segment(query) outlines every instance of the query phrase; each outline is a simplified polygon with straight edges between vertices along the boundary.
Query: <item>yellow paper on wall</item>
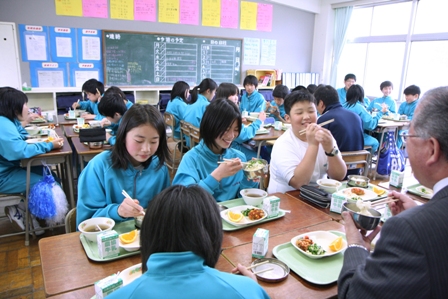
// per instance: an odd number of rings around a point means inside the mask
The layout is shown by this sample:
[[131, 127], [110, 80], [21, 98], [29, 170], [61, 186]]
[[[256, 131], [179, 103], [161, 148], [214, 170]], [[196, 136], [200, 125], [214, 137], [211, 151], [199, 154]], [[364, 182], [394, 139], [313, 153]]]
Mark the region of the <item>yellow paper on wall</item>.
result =
[[134, 20], [134, 0], [110, 0], [110, 10], [111, 18], [114, 19]]
[[159, 6], [158, 14], [159, 18], [158, 21], [160, 22], [173, 23], [179, 23], [179, 0], [164, 0], [158, 2]]
[[202, 0], [202, 26], [207, 26], [220, 27], [221, 11], [221, 0]]
[[257, 28], [256, 23], [257, 25], [257, 10], [258, 4], [255, 2], [251, 2], [241, 1], [240, 28], [240, 29], [251, 30], [256, 30]]
[[82, 16], [82, 0], [55, 0], [56, 14], [56, 15], [71, 16]]

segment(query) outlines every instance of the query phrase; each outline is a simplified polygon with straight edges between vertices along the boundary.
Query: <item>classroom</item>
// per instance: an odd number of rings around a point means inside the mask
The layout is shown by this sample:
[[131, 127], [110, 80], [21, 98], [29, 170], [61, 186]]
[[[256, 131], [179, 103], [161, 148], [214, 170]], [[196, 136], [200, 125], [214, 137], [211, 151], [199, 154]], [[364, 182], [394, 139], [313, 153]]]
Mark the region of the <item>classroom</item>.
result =
[[[433, 20], [443, 18], [448, 4], [443, 0], [52, 0], [35, 1], [17, 0], [0, 2], [0, 126], [4, 127], [0, 142], [0, 256], [0, 298], [103, 298], [175, 297], [180, 298], [224, 297], [265, 298], [378, 298], [439, 295], [448, 292], [443, 280], [448, 274], [433, 258], [442, 255], [438, 247], [427, 250], [413, 241], [435, 242], [448, 227], [443, 202], [448, 196], [448, 167], [443, 116], [448, 89], [446, 82], [448, 25]], [[419, 261], [409, 268], [410, 245], [419, 259], [428, 259], [428, 264]], [[407, 290], [401, 293], [387, 292], [394, 283]], [[399, 262], [386, 255], [401, 251], [403, 257]], [[423, 223], [430, 223], [436, 233], [430, 234]], [[396, 274], [413, 278], [404, 283]], [[375, 274], [375, 282], [364, 279]], [[148, 294], [147, 282], [154, 286]]]

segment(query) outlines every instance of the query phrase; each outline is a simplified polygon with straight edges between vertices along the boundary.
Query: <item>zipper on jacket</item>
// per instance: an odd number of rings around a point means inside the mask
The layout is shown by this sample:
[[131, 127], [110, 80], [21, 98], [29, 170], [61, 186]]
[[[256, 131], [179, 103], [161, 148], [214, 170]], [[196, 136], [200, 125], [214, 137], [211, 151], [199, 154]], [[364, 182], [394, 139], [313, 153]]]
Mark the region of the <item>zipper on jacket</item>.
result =
[[139, 170], [135, 176], [134, 178], [133, 195], [135, 199], [136, 195], [136, 185], [137, 177], [140, 176], [141, 176], [142, 172], [142, 170]]

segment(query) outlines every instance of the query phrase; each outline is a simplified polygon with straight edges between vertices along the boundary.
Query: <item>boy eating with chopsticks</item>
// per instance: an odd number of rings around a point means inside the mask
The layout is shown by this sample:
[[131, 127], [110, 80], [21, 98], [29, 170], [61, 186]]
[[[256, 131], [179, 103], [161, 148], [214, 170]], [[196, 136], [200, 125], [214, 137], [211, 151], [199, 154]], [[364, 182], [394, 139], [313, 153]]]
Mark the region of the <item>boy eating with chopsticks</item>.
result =
[[285, 120], [291, 124], [291, 129], [286, 130], [284, 134], [278, 138], [274, 145], [271, 156], [270, 173], [270, 177], [268, 193], [283, 192], [298, 189], [303, 185], [311, 184], [315, 184], [318, 179], [329, 177], [336, 180], [343, 180], [346, 174], [346, 166], [340, 154], [336, 143], [330, 131], [316, 124], [317, 120], [317, 115], [314, 95], [306, 91], [296, 91], [288, 95], [285, 99]]

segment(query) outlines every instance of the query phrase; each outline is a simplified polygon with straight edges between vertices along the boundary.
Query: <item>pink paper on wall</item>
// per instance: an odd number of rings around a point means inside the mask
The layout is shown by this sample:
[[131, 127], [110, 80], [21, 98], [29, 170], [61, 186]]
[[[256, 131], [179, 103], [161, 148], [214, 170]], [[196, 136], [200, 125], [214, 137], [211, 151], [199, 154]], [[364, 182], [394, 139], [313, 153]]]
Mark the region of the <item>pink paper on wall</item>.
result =
[[180, 0], [180, 24], [185, 24], [198, 25], [199, 23], [199, 0]]
[[108, 1], [106, 0], [83, 0], [82, 8], [83, 12], [83, 17], [109, 18], [108, 17]]
[[273, 10], [273, 6], [268, 4], [264, 4], [258, 3], [257, 16], [257, 30], [262, 31], [272, 31], [272, 26]]
[[134, 20], [148, 21], [155, 22], [156, 20], [156, 1], [158, 0], [134, 0]]
[[238, 12], [239, 4], [239, 0], [221, 0], [221, 27], [226, 28], [238, 28], [238, 22], [239, 10]]

